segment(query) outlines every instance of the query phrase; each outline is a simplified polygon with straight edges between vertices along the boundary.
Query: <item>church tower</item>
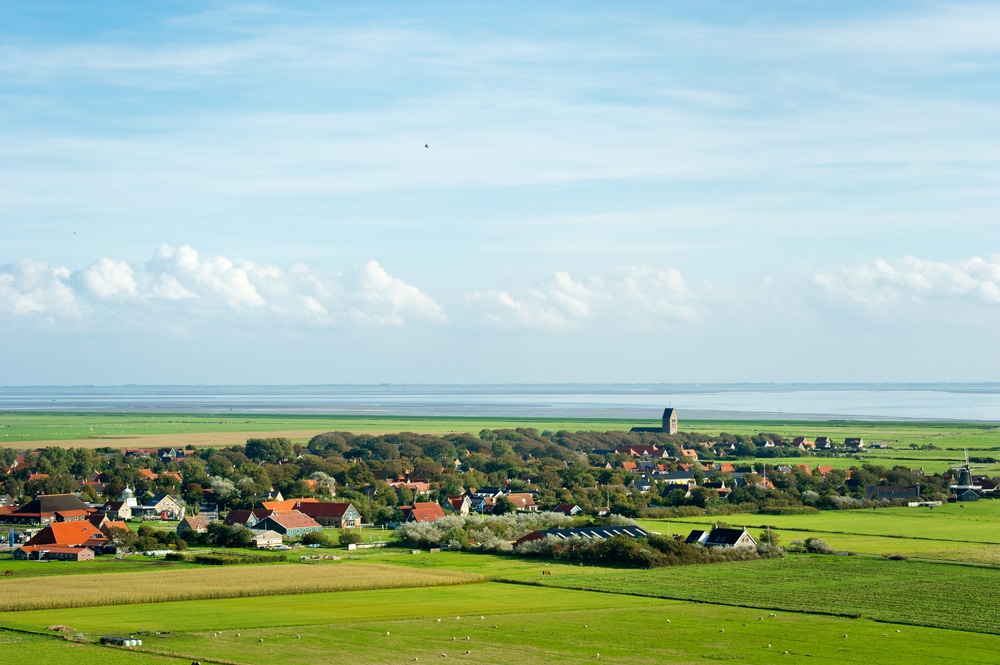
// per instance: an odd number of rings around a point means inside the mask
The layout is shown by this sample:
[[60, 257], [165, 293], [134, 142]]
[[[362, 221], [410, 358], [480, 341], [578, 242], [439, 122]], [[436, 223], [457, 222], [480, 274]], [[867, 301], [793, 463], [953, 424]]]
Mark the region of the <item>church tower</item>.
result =
[[670, 434], [678, 434], [678, 421], [675, 409], [669, 407], [664, 410], [662, 418], [662, 432]]

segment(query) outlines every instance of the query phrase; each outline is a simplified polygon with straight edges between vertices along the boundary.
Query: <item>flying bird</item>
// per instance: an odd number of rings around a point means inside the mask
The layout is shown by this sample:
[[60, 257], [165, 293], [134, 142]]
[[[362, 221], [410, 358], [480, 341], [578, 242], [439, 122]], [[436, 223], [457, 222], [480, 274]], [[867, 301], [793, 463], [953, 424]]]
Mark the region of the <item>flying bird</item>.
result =
[[425, 144], [425, 148], [429, 148], [429, 144]]

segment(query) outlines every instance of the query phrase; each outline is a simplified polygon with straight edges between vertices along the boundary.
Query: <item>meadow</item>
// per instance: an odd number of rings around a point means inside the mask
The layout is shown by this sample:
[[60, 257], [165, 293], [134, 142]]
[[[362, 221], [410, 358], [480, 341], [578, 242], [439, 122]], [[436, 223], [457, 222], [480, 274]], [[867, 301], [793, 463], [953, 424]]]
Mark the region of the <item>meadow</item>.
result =
[[[729, 660], [770, 663], [806, 658], [815, 663], [870, 663], [876, 653], [881, 664], [910, 663], [915, 659], [944, 663], [968, 662], [969, 657], [989, 661], [1000, 644], [1000, 637], [931, 628], [887, 625], [868, 620], [778, 612], [765, 614], [753, 609], [532, 586], [486, 583], [458, 587], [363, 591], [232, 600], [194, 601], [133, 607], [127, 613], [104, 607], [72, 616], [73, 628], [89, 639], [101, 634], [139, 634], [145, 644], [130, 663], [161, 662], [164, 656], [181, 657], [190, 661], [268, 665], [275, 662], [308, 665], [323, 663], [399, 663], [448, 659], [474, 663], [521, 663], [525, 664], [598, 662], [633, 664], [654, 662], [705, 663]], [[66, 618], [65, 613], [48, 611], [7, 614], [3, 620], [33, 631]], [[14, 662], [36, 662], [33, 644], [13, 645], [4, 652], [15, 657]]]

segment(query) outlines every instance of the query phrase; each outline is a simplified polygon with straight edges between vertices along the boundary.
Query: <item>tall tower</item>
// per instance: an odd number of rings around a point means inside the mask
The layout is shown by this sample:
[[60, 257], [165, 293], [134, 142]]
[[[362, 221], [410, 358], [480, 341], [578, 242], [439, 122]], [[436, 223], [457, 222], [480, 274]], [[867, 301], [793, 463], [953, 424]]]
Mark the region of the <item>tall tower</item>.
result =
[[678, 434], [678, 421], [675, 409], [669, 407], [664, 409], [662, 420], [662, 432], [670, 434]]

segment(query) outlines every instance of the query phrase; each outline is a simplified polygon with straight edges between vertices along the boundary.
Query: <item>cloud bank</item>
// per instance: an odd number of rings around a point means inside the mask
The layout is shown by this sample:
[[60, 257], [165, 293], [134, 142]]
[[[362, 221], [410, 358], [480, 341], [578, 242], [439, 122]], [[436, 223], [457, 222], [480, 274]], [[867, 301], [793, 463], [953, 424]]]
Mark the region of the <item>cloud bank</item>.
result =
[[146, 264], [138, 268], [122, 260], [103, 257], [81, 270], [73, 271], [28, 258], [0, 267], [0, 314], [52, 324], [93, 320], [110, 313], [137, 316], [170, 313], [192, 315], [200, 313], [210, 319], [231, 318], [268, 318], [289, 323], [319, 325], [399, 326], [409, 322], [436, 324], [448, 323], [442, 308], [426, 293], [387, 272], [374, 260], [341, 274], [322, 273], [297, 263], [288, 269], [220, 256], [203, 257], [193, 247], [161, 245]]

